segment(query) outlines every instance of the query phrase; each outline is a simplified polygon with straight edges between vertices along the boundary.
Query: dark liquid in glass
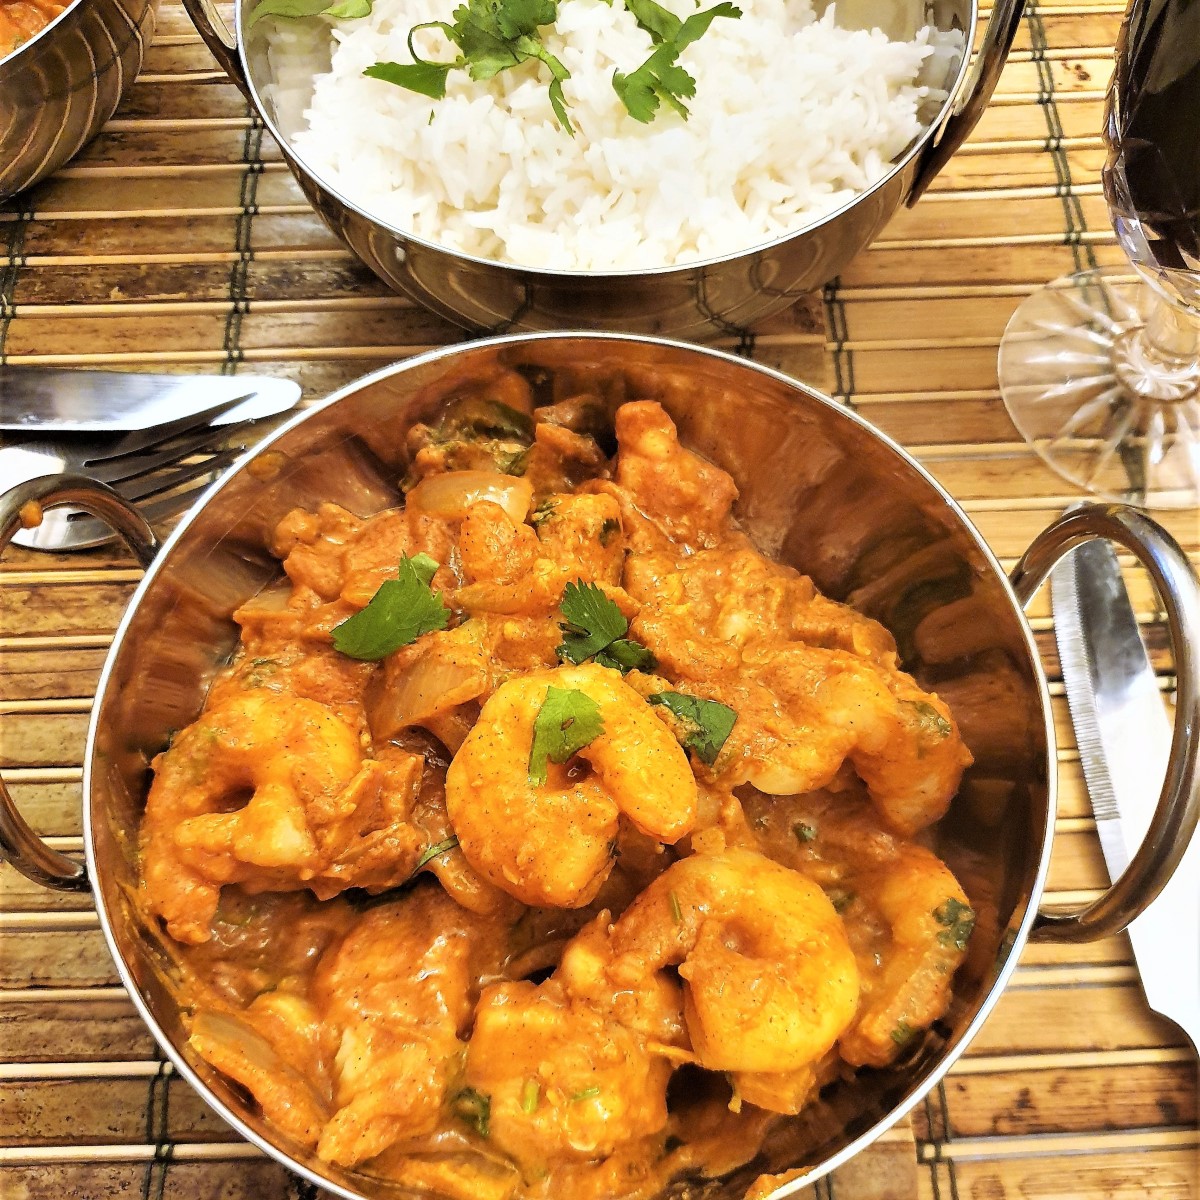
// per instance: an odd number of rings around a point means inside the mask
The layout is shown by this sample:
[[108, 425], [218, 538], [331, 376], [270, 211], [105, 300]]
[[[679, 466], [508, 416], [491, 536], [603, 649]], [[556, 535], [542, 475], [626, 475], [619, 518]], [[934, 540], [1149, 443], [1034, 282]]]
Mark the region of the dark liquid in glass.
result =
[[1188, 306], [1200, 309], [1200, 0], [1132, 0], [1118, 41], [1115, 73], [1108, 97], [1105, 134], [1109, 152], [1104, 174], [1105, 191], [1118, 240], [1143, 275]]

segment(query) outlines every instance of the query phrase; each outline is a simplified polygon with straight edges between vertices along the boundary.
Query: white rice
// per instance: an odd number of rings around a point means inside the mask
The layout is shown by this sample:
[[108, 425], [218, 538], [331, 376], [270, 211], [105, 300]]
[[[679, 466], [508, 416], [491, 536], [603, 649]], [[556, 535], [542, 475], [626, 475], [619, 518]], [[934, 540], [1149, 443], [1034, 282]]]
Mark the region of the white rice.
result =
[[[446, 98], [437, 101], [361, 74], [376, 61], [411, 62], [405, 41], [414, 23], [449, 19], [459, 0], [376, 0], [370, 17], [335, 24], [331, 71], [319, 75], [294, 146], [307, 163], [346, 197], [389, 224], [461, 252], [535, 267], [582, 270], [642, 269], [704, 259], [749, 248], [809, 224], [872, 184], [921, 130], [921, 109], [944, 95], [919, 84], [923, 63], [936, 60], [928, 76], [941, 82], [962, 40], [924, 27], [909, 41], [890, 40], [880, 29], [842, 29], [831, 5], [818, 20], [810, 0], [737, 0], [741, 19], [718, 17], [679, 60], [698, 82], [686, 121], [664, 106], [650, 125], [630, 118], [611, 83], [614, 70], [633, 72], [651, 52], [652, 42], [619, 0], [560, 0], [556, 25], [542, 29], [544, 43], [572, 73], [563, 90], [576, 136], [565, 134], [549, 105], [547, 68], [532, 61], [480, 84], [458, 70], [450, 72]], [[421, 33], [420, 53], [445, 62], [456, 54], [439, 32]], [[682, 20], [699, 10], [695, 0], [664, 0]]]

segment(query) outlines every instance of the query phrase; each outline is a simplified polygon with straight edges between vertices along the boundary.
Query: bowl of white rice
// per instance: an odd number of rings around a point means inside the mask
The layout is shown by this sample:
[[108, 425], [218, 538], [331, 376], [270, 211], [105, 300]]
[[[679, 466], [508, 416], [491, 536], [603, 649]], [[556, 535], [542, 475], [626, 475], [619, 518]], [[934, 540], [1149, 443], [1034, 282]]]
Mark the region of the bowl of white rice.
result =
[[974, 32], [979, 0], [660, 0], [243, 0], [231, 36], [206, 0], [185, 0], [203, 36], [261, 113], [310, 201], [338, 236], [391, 286], [470, 329], [492, 331], [588, 327], [698, 337], [737, 333], [826, 282], [874, 238], [899, 205], [914, 201], [979, 117], [1010, 44], [1022, 0], [997, 3], [969, 83], [965, 50]]

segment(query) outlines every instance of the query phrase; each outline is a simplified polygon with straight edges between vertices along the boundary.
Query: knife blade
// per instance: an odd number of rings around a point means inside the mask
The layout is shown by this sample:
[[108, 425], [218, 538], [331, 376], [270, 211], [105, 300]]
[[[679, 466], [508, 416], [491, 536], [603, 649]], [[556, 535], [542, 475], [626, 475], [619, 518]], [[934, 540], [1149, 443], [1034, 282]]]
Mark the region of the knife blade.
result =
[[[1166, 771], [1173, 733], [1155, 674], [1143, 643], [1115, 553], [1109, 542], [1098, 540], [1085, 543], [1061, 560], [1051, 574], [1052, 611], [1066, 695], [1108, 874], [1115, 881], [1127, 866], [1149, 826]], [[1200, 1050], [1200, 833], [1196, 834], [1172, 879], [1151, 906], [1127, 928], [1148, 1006], [1175, 1022]]]
[[141, 430], [244, 400], [212, 421], [222, 425], [274, 415], [292, 407], [300, 397], [300, 386], [293, 381], [262, 376], [178, 375], [0, 366], [0, 432], [108, 432]]

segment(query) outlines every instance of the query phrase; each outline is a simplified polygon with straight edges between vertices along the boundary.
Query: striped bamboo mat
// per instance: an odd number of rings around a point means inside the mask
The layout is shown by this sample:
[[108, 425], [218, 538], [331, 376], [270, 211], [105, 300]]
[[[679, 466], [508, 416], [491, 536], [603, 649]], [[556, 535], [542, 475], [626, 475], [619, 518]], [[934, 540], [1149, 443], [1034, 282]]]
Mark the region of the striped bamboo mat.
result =
[[[271, 140], [219, 72], [175, 0], [164, 0], [157, 39], [131, 95], [100, 138], [60, 174], [0, 214], [0, 360], [18, 363], [271, 373], [298, 379], [310, 399], [393, 359], [460, 339], [457, 329], [389, 293], [341, 249], [305, 204]], [[915, 452], [966, 508], [1007, 566], [1073, 495], [1018, 439], [997, 396], [995, 366], [998, 337], [1017, 302], [1042, 282], [1080, 267], [1119, 262], [1099, 186], [1103, 94], [1122, 5], [1062, 2], [1030, 9], [991, 109], [921, 204], [906, 212], [826, 291], [758, 329], [742, 353], [821, 385]], [[1196, 1199], [1200, 1169], [1196, 1061], [1175, 1028], [1146, 1010], [1124, 936], [1084, 947], [1030, 947], [1001, 1003], [968, 1054], [905, 1127], [814, 1190], [824, 1200]], [[223, 1200], [283, 1200], [312, 1194], [256, 1150], [240, 1143], [167, 1068], [119, 987], [87, 898], [44, 894], [3, 866], [0, 884], [0, 1195], [38, 1200], [221, 1196]], [[119, 553], [103, 549], [65, 559], [14, 550], [0, 566], [0, 768], [30, 820], [62, 850], [79, 850], [79, 772], [90, 699], [113, 630], [139, 575]], [[1031, 613], [1054, 685], [1062, 789], [1050, 900], [1093, 897], [1106, 880], [1057, 674], [1047, 602], [1040, 597]], [[1163, 690], [1171, 689], [1158, 611], [1144, 577], [1130, 569], [1131, 591], [1158, 654]], [[1174, 534], [1200, 560], [1200, 524], [1194, 511], [1166, 518]]]

